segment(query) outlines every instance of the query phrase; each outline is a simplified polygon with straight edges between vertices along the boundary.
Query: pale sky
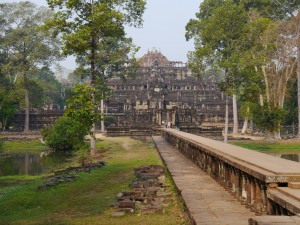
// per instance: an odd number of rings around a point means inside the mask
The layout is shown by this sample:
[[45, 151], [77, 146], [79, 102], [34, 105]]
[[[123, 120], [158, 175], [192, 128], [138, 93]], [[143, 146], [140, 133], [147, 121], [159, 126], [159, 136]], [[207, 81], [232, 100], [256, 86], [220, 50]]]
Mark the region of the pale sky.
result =
[[[132, 28], [127, 28], [127, 32], [128, 36], [132, 37], [135, 44], [140, 47], [140, 51], [137, 53], [137, 57], [140, 57], [148, 52], [148, 50], [157, 49], [171, 61], [178, 61], [187, 62], [187, 52], [193, 50], [193, 41], [186, 42], [185, 37], [185, 26], [191, 18], [195, 18], [195, 13], [199, 11], [199, 6], [202, 0], [148, 0], [147, 3], [146, 10], [143, 17], [144, 21], [143, 28], [138, 29]], [[71, 69], [75, 69], [76, 65], [73, 57], [70, 57], [61, 63], [62, 66]], [[46, 0], [29, 0], [39, 5], [47, 6]], [[0, 0], [0, 3], [9, 2], [18, 2], [22, 0]]]

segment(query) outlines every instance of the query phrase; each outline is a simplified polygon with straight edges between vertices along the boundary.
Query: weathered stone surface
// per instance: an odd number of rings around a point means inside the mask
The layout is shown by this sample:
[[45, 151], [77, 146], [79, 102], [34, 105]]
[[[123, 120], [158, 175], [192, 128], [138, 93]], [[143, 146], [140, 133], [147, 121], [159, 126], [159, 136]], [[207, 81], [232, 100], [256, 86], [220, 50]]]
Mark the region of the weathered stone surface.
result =
[[57, 171], [54, 174], [54, 176], [50, 177], [48, 180], [38, 187], [38, 190], [46, 190], [50, 187], [57, 185], [61, 183], [69, 182], [79, 177], [79, 175], [73, 173], [86, 172], [91, 172], [89, 171], [93, 168], [100, 168], [104, 166], [105, 164], [105, 162], [104, 161], [100, 161], [96, 163], [89, 163], [91, 164], [84, 166], [86, 167], [68, 167], [68, 168], [63, 170]]
[[[249, 206], [257, 215], [262, 214], [269, 214], [286, 215], [299, 213], [300, 195], [299, 189], [294, 189], [290, 188], [283, 190], [290, 182], [292, 186], [298, 186], [291, 183], [300, 182], [300, 163], [286, 160], [250, 150], [187, 133], [179, 131], [175, 129], [160, 129], [165, 140], [168, 142], [203, 170], [217, 180], [223, 180], [221, 184], [234, 196], [238, 199], [244, 201], [244, 204]], [[267, 191], [272, 191], [274, 188], [282, 193], [274, 195], [269, 195]], [[275, 204], [268, 204], [268, 200], [272, 200]], [[248, 198], [243, 193], [247, 193]], [[298, 191], [298, 194], [294, 194]]]
[[161, 137], [155, 136], [153, 139], [161, 156], [166, 164], [177, 188], [180, 192], [189, 213], [194, 224], [201, 225], [222, 225], [226, 224], [235, 225], [248, 225], [248, 218], [253, 217], [255, 214], [243, 206], [229, 193], [207, 174], [193, 163]]
[[122, 200], [124, 201], [120, 201], [118, 205], [120, 209], [121, 208], [128, 208], [135, 209], [135, 201], [127, 200]]
[[[158, 51], [151, 51], [141, 58], [141, 64], [134, 79], [128, 79], [125, 83], [119, 78], [110, 79], [107, 83], [114, 92], [107, 103], [107, 113], [115, 117], [117, 122], [116, 126], [112, 126], [107, 129], [109, 135], [131, 135], [136, 133], [137, 128], [143, 128], [149, 133], [149, 127], [154, 126], [164, 126], [171, 120], [175, 126], [179, 125], [184, 129], [191, 127], [190, 131], [195, 132], [200, 132], [199, 126], [203, 121], [210, 122], [223, 120], [225, 110], [225, 99], [218, 87], [214, 74], [209, 74], [205, 82], [202, 78], [195, 78], [186, 63], [170, 61]], [[218, 134], [221, 134], [221, 129], [218, 129]], [[118, 131], [118, 127], [124, 127]]]
[[298, 189], [292, 189], [285, 187], [277, 187], [279, 188], [267, 190], [267, 197], [273, 201], [289, 211], [294, 214], [299, 214], [300, 212], [300, 190]]
[[[118, 194], [118, 198], [119, 204], [118, 203], [119, 210], [124, 210], [132, 208], [132, 209], [141, 210], [141, 213], [151, 213], [162, 212], [164, 206], [167, 206], [166, 201], [170, 197], [170, 193], [165, 193], [167, 194], [163, 196], [165, 188], [161, 188], [162, 184], [157, 177], [162, 177], [159, 179], [165, 181], [164, 170], [163, 166], [150, 165], [152, 166], [143, 166], [135, 169], [137, 179], [129, 186], [134, 189], [131, 191], [125, 191]], [[156, 196], [158, 192], [161, 196]]]
[[249, 220], [249, 225], [299, 225], [300, 223], [300, 218], [297, 216], [290, 217], [288, 216], [261, 216], [257, 217], [251, 218]]
[[296, 189], [300, 189], [300, 182], [289, 182], [288, 185], [289, 188]]
[[147, 180], [155, 178], [157, 178], [164, 173], [164, 168], [162, 166], [156, 165], [153, 165], [149, 166], [142, 166], [138, 168], [135, 169], [135, 174], [139, 179], [143, 179]]

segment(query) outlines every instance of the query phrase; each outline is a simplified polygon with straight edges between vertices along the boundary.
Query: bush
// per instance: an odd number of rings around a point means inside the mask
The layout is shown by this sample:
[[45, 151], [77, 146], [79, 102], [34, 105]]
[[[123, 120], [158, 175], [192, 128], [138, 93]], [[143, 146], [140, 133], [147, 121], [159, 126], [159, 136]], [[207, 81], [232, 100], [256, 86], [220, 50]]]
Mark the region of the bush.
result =
[[51, 126], [46, 127], [42, 129], [42, 136], [43, 138], [46, 142], [49, 147], [55, 150], [68, 150], [77, 149], [81, 148], [82, 145], [84, 145], [84, 138], [88, 131], [80, 122], [69, 117], [62, 116]]
[[104, 119], [104, 123], [105, 127], [107, 127], [114, 124], [114, 125], [118, 123], [117, 122], [115, 118], [111, 116], [105, 116]]
[[284, 119], [285, 113], [284, 109], [282, 108], [277, 108], [266, 105], [262, 106], [257, 105], [254, 109], [254, 121], [260, 128], [264, 128], [265, 129], [269, 132], [272, 133], [280, 130], [280, 126]]

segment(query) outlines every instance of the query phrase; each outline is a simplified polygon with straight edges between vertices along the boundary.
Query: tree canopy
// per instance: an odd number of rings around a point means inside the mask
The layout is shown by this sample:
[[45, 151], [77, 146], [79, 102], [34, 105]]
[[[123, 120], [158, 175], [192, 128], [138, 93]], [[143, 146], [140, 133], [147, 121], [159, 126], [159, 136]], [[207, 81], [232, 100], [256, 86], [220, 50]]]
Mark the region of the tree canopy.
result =
[[[104, 87], [106, 83], [106, 79], [112, 76], [118, 76], [124, 78], [132, 74], [137, 64], [134, 55], [138, 49], [133, 45], [131, 38], [126, 37], [124, 25], [139, 27], [142, 23], [142, 16], [145, 8], [146, 0], [87, 0], [83, 1], [79, 0], [47, 0], [49, 6], [54, 10], [56, 10], [54, 15], [50, 21], [49, 19], [44, 27], [48, 30], [53, 30], [56, 35], [60, 35], [63, 43], [63, 52], [67, 55], [72, 54], [76, 56], [79, 66], [78, 70], [90, 77], [90, 84], [92, 88]], [[91, 154], [95, 155], [95, 139], [91, 138]], [[95, 101], [95, 92], [92, 97], [95, 104]], [[98, 109], [95, 105], [94, 112]], [[101, 92], [101, 89], [96, 91]], [[93, 129], [96, 129], [94, 124]]]
[[262, 115], [258, 118], [269, 122], [266, 123], [257, 120], [257, 124], [262, 126], [268, 130], [274, 132], [279, 130], [282, 121], [284, 101], [288, 83], [295, 75], [297, 52], [298, 31], [292, 21], [295, 17], [296, 10], [299, 8], [300, 2], [282, 0], [276, 1], [228, 0], [204, 0], [200, 5], [199, 11], [196, 15], [197, 19], [191, 19], [186, 28], [186, 37], [188, 40], [193, 38], [195, 43], [195, 50], [189, 53], [189, 64], [192, 70], [201, 75], [208, 69], [216, 67], [224, 70], [227, 79], [222, 82], [220, 86], [224, 90], [238, 94], [247, 107], [246, 114], [249, 115], [249, 107], [257, 104], [256, 113]]
[[24, 131], [29, 131], [29, 119], [30, 99], [33, 95], [30, 96], [30, 89], [35, 89], [36, 92], [39, 88], [35, 81], [29, 79], [30, 75], [43, 66], [48, 66], [55, 60], [59, 58], [60, 52], [60, 48], [58, 40], [53, 38], [50, 32], [45, 32], [40, 29], [40, 27], [46, 20], [52, 16], [52, 12], [48, 8], [42, 7], [38, 7], [34, 4], [29, 2], [22, 2], [18, 3], [8, 3], [0, 4], [1, 30], [1, 34], [0, 51], [3, 58], [1, 65], [1, 71], [4, 76], [7, 76], [10, 81], [17, 84], [19, 89], [22, 90], [22, 94], [24, 97], [24, 108], [26, 113]]

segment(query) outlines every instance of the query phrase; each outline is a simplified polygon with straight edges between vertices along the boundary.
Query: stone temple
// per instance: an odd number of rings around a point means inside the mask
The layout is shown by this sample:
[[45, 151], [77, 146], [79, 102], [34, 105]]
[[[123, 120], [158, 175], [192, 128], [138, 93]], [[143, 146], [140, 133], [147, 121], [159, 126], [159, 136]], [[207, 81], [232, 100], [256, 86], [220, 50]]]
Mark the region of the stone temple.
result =
[[154, 50], [144, 55], [140, 60], [140, 66], [137, 71], [136, 77], [125, 82], [118, 78], [113, 78], [108, 81], [108, 84], [114, 93], [109, 99], [105, 101], [105, 114], [114, 117], [117, 122], [114, 126], [121, 127], [145, 127], [162, 126], [168, 122], [172, 122], [173, 125], [183, 130], [188, 128], [191, 129], [206, 126], [215, 126], [224, 121], [225, 109], [225, 99], [223, 94], [218, 88], [217, 83], [213, 74], [207, 76], [205, 80], [201, 78], [196, 78], [188, 67], [186, 63], [174, 61], [169, 61], [160, 51]]

